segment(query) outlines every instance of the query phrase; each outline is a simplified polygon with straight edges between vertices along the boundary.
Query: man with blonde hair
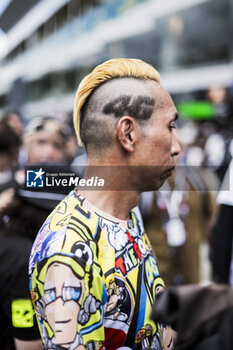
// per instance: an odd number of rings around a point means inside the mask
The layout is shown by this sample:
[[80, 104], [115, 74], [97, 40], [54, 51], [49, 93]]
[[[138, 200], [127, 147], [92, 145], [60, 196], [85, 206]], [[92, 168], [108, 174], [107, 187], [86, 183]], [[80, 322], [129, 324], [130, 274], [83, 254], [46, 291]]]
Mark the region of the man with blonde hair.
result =
[[[144, 230], [140, 215], [136, 208], [141, 191], [158, 189], [172, 172], [175, 166], [175, 159], [181, 150], [174, 131], [177, 112], [170, 96], [159, 83], [160, 79], [159, 73], [150, 65], [138, 59], [112, 59], [98, 66], [80, 83], [76, 96], [74, 110], [74, 123], [79, 143], [85, 146], [88, 156], [88, 162], [85, 175], [86, 181], [100, 173], [104, 181], [104, 186], [91, 188], [80, 186], [73, 191], [56, 207], [42, 227], [36, 239], [31, 253], [29, 270], [31, 295], [37, 316], [45, 349], [117, 349], [122, 347], [130, 349], [172, 349], [173, 339], [168, 328], [154, 323], [151, 319], [151, 309], [156, 296], [164, 287], [157, 263]], [[82, 279], [75, 277], [71, 267], [78, 264], [84, 272]], [[76, 315], [76, 332], [70, 331], [68, 325], [74, 323], [74, 315]], [[60, 260], [62, 255], [62, 275]]]

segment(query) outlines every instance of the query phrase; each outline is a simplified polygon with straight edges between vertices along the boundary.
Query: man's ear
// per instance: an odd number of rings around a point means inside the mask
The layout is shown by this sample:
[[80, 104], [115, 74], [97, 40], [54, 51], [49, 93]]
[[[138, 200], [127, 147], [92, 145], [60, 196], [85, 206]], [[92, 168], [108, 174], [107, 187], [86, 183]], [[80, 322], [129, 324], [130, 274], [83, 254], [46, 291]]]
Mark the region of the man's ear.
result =
[[137, 127], [135, 119], [129, 116], [123, 116], [125, 117], [121, 117], [117, 124], [117, 129], [116, 127], [117, 133], [117, 137], [121, 145], [125, 150], [129, 152], [133, 152], [135, 143], [136, 142], [137, 134], [136, 129], [137, 131]]

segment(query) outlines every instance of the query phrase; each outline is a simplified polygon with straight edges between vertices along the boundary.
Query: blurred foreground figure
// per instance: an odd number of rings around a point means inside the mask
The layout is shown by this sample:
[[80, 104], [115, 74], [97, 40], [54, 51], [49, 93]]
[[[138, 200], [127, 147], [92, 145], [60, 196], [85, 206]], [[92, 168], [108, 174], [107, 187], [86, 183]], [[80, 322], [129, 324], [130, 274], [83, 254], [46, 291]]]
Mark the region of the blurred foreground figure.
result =
[[213, 284], [208, 286], [191, 285], [187, 286], [173, 287], [162, 292], [153, 308], [152, 317], [155, 321], [171, 325], [178, 333], [178, 338], [175, 346], [175, 350], [231, 350], [233, 342], [233, 289], [227, 286]]
[[[219, 210], [217, 222], [215, 227], [213, 231], [213, 241], [212, 252], [213, 272], [215, 281], [221, 283], [225, 283], [229, 284], [233, 287], [233, 159], [232, 159], [229, 165], [228, 169], [226, 173], [221, 187], [217, 198], [219, 205]], [[230, 152], [233, 158], [233, 141], [232, 139], [230, 146]]]
[[26, 197], [21, 194], [27, 191], [20, 192], [20, 187], [14, 187], [16, 193], [12, 193], [11, 200], [5, 204], [5, 207], [0, 209], [0, 283], [1, 287], [0, 292], [0, 350], [15, 350], [27, 349], [33, 350], [42, 349], [39, 331], [33, 310], [28, 287], [28, 261], [31, 248], [36, 233], [48, 214], [50, 208], [45, 208], [49, 198], [46, 198], [46, 202], [43, 207], [38, 199], [34, 198], [32, 194]]
[[[60, 192], [55, 194], [56, 189], [51, 192], [36, 192], [36, 189], [24, 188], [25, 178], [25, 170], [21, 169], [16, 172], [11, 184], [11, 188], [3, 192], [0, 197], [0, 280], [1, 284], [0, 299], [0, 308], [1, 312], [0, 321], [0, 350], [36, 350], [42, 349], [42, 343], [31, 301], [28, 285], [28, 262], [32, 244], [39, 229], [50, 212], [66, 195]], [[51, 172], [60, 170], [58, 164], [62, 165], [65, 158], [65, 152], [66, 130], [58, 120], [51, 118], [36, 118], [29, 123], [25, 131], [24, 140], [28, 156], [27, 165], [43, 164], [44, 170]]]
[[171, 174], [175, 166], [175, 159], [181, 150], [174, 131], [177, 113], [170, 96], [159, 83], [159, 74], [153, 67], [140, 60], [132, 59], [112, 59], [95, 68], [92, 73], [84, 78], [77, 91], [74, 112], [74, 122], [79, 142], [85, 146], [88, 156], [88, 161], [85, 176], [86, 181], [98, 173], [103, 181], [101, 186], [90, 189], [81, 186], [73, 191], [55, 208], [42, 227], [35, 241], [31, 254], [29, 267], [31, 295], [38, 319], [45, 349], [117, 349], [123, 346], [132, 349], [172, 349], [173, 345], [172, 331], [168, 328], [162, 336], [163, 329], [150, 318], [151, 310], [155, 297], [164, 287], [164, 283], [160, 276], [157, 263], [144, 230], [139, 211], [132, 209], [137, 205], [141, 191], [158, 189]]
[[[1, 287], [0, 292], [0, 350], [37, 350], [42, 349], [42, 345], [39, 331], [31, 301], [28, 285], [28, 262], [31, 249], [34, 240], [39, 229], [51, 210], [65, 197], [66, 192], [55, 193], [56, 189], [50, 192], [45, 189], [41, 192], [37, 189], [25, 188], [24, 183], [24, 178], [18, 177], [22, 179], [22, 183], [14, 182], [10, 194], [0, 208], [0, 283]], [[50, 172], [55, 170], [54, 165], [43, 164], [43, 169]], [[59, 171], [59, 167], [57, 167], [55, 171]]]

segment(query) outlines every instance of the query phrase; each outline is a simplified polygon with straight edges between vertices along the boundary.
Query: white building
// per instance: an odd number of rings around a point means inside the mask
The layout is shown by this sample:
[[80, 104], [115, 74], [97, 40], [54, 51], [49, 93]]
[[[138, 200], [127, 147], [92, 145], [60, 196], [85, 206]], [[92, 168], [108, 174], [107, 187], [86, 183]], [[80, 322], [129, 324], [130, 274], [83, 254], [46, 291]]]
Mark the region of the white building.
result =
[[173, 94], [184, 93], [207, 89], [211, 86], [221, 85], [231, 90], [233, 85], [233, 57], [232, 52], [233, 0], [68, 0], [1, 0], [0, 9], [0, 110], [10, 104], [21, 109], [25, 116], [29, 118], [39, 115], [54, 113], [72, 112], [75, 91], [81, 78], [97, 64], [104, 60], [114, 57], [130, 57], [141, 58], [154, 65], [161, 72], [163, 85]]

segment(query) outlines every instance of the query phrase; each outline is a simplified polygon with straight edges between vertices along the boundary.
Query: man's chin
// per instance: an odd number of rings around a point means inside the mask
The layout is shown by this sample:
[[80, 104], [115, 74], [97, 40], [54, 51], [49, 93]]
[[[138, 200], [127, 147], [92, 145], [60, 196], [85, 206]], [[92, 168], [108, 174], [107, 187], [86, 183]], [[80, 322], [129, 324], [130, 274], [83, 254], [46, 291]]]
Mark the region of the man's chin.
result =
[[149, 184], [145, 187], [149, 187], [144, 191], [155, 191], [160, 189], [169, 177], [173, 177], [174, 176], [174, 172], [175, 168], [171, 168], [163, 173], [160, 177], [161, 178], [154, 180], [156, 181], [151, 181], [151, 183], [147, 183]]
[[157, 190], [163, 185], [167, 178], [168, 177], [162, 177], [164, 178], [149, 180], [145, 183], [140, 186], [139, 191], [140, 192], [156, 191]]

